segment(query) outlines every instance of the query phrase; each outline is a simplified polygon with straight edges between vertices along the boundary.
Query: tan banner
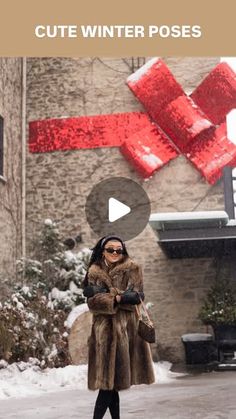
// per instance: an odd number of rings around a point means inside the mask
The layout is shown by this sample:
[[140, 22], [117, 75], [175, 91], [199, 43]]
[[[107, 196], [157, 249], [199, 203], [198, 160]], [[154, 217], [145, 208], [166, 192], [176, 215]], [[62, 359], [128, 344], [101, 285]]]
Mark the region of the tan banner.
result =
[[112, 1], [106, 0], [94, 1], [90, 0], [82, 1], [71, 0], [61, 2], [57, 0], [23, 1], [8, 0], [0, 2], [1, 6], [0, 27], [0, 56], [102, 56], [122, 56], [129, 55], [140, 56], [163, 55], [199, 56], [236, 55], [235, 28], [236, 4], [235, 0], [226, 0], [222, 2], [217, 2], [213, 0], [167, 0], [163, 1], [151, 0], [144, 2], [122, 0]]

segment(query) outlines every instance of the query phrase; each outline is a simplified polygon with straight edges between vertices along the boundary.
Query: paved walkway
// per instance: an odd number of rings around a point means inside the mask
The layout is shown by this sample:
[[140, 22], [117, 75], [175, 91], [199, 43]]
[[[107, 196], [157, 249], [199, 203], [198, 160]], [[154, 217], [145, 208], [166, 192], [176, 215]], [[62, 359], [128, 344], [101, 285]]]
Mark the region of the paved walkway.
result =
[[[151, 386], [138, 386], [126, 391], [120, 392], [121, 404], [121, 419], [206, 419], [236, 419], [236, 371], [218, 372], [204, 373], [199, 375], [182, 377], [174, 381], [170, 384], [155, 384]], [[28, 419], [92, 419], [93, 406], [97, 393], [83, 390], [77, 391], [66, 391], [48, 394], [38, 397], [33, 397], [22, 399], [12, 399], [0, 401], [0, 419], [13, 419], [17, 418]], [[103, 419], [109, 419], [110, 416], [108, 412]]]

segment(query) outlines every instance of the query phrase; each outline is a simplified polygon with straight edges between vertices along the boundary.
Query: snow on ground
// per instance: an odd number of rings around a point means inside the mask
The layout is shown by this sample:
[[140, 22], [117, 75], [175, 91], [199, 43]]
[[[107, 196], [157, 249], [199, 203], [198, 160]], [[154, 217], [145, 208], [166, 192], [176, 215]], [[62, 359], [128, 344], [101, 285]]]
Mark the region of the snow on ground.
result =
[[[87, 365], [74, 366], [70, 365], [63, 368], [55, 368], [43, 370], [37, 365], [37, 361], [31, 360], [30, 364], [22, 362], [12, 364], [3, 369], [4, 365], [0, 363], [1, 370], [0, 368], [0, 399], [17, 398], [40, 395], [44, 393], [66, 390], [87, 389]], [[170, 372], [171, 364], [164, 360], [163, 362], [154, 363], [155, 374], [157, 383], [163, 383], [172, 382], [174, 379], [182, 374]]]

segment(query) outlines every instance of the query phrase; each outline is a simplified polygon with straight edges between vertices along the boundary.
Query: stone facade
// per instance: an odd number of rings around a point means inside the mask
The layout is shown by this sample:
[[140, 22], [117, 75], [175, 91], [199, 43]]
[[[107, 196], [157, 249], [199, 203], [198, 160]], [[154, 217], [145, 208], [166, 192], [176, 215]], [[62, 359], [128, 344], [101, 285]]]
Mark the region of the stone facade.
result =
[[[224, 209], [223, 188], [222, 180], [211, 187], [184, 157], [178, 157], [147, 181], [143, 181], [124, 159], [117, 148], [103, 149], [90, 150], [74, 150], [41, 154], [27, 154], [27, 234], [28, 253], [31, 249], [32, 238], [36, 236], [43, 219], [51, 218], [60, 222], [62, 232], [66, 238], [82, 232], [83, 246], [92, 246], [97, 239], [87, 224], [84, 210], [86, 199], [92, 187], [100, 181], [113, 176], [122, 176], [133, 179], [141, 185], [149, 195], [153, 212], [192, 211]], [[28, 58], [27, 63], [27, 121], [50, 118], [123, 112], [140, 110], [141, 106], [126, 86], [125, 81], [137, 60], [116, 58]], [[129, 254], [143, 266], [146, 301], [154, 302], [153, 317], [157, 328], [158, 344], [153, 347], [154, 358], [160, 357], [177, 362], [183, 361], [184, 356], [181, 335], [190, 332], [198, 332], [206, 330], [197, 318], [199, 307], [214, 277], [215, 269], [212, 259], [188, 259], [168, 260], [157, 245], [155, 234], [148, 225], [139, 236], [127, 243]], [[208, 72], [219, 62], [219, 58], [163, 58], [187, 92], [194, 89]]]
[[[21, 256], [22, 252], [21, 248], [22, 228], [21, 222], [22, 218], [22, 200], [21, 196], [22, 186], [22, 106], [22, 59], [18, 58], [0, 58], [0, 114], [4, 119], [4, 150], [3, 175], [0, 179], [0, 235], [1, 239], [0, 244], [0, 294], [2, 299], [7, 290], [7, 284], [12, 283], [15, 279], [15, 262], [17, 258]], [[4, 281], [8, 278], [9, 282]]]

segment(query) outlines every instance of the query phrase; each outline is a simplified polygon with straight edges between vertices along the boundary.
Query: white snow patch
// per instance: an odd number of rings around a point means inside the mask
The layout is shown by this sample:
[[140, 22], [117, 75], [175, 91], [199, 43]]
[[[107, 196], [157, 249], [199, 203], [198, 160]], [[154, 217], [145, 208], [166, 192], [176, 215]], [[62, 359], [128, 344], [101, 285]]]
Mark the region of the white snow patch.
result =
[[71, 251], [70, 250], [66, 250], [64, 253], [65, 259], [67, 263], [74, 262], [72, 263], [76, 263], [77, 259], [76, 255]]
[[[8, 367], [0, 370], [0, 399], [15, 398], [20, 398], [39, 395], [43, 393], [54, 392], [65, 390], [87, 389], [87, 365], [74, 366], [70, 365], [63, 368], [56, 368], [41, 370], [38, 365], [30, 363], [21, 363], [21, 366], [16, 363], [6, 366]], [[170, 372], [171, 365], [168, 361], [164, 361], [162, 362], [154, 363], [155, 378], [157, 383], [167, 383], [184, 374]]]
[[81, 304], [73, 308], [71, 312], [69, 314], [66, 321], [66, 327], [71, 328], [75, 320], [82, 314], [88, 311], [89, 311], [88, 306], [85, 302], [84, 304]]
[[158, 383], [166, 383], [170, 382], [174, 379], [178, 377], [180, 377], [185, 375], [187, 374], [181, 373], [177, 373], [170, 371], [172, 365], [170, 362], [166, 361], [161, 361], [157, 363], [153, 363], [155, 376], [155, 382]]
[[145, 152], [146, 153], [150, 153], [151, 151], [150, 147], [143, 145], [142, 146], [142, 147]]
[[130, 75], [127, 79], [127, 82], [130, 82], [135, 83], [140, 80], [151, 67], [158, 62], [159, 58], [160, 57], [154, 57], [146, 63], [134, 73]]
[[80, 295], [84, 294], [83, 293], [83, 292], [82, 288], [77, 287], [77, 285], [73, 282], [75, 281], [71, 281], [69, 285], [69, 289], [72, 293]]
[[52, 360], [57, 356], [58, 352], [55, 344], [53, 344], [53, 347], [51, 351], [48, 356], [48, 359], [51, 360]]
[[50, 219], [45, 219], [44, 224], [48, 226], [52, 226], [53, 225], [53, 221]]
[[0, 362], [0, 370], [1, 368], [5, 368], [9, 365], [8, 364], [4, 359], [1, 359]]
[[151, 148], [147, 146], [143, 145], [142, 144], [142, 149], [145, 154], [144, 154], [140, 151], [137, 150], [136, 152], [138, 157], [146, 163], [151, 167], [155, 169], [158, 166], [156, 165], [161, 166], [163, 165], [163, 161], [157, 156], [151, 152]]
[[155, 155], [151, 153], [147, 155], [142, 155], [142, 160], [150, 166], [150, 167], [155, 168], [156, 168], [157, 165], [163, 165], [163, 164], [162, 160]]
[[227, 115], [226, 117], [227, 131], [227, 138], [232, 142], [235, 144], [236, 144], [236, 109], [232, 109]]
[[27, 295], [29, 292], [30, 294], [31, 295], [29, 287], [25, 285], [25, 287], [24, 285], [21, 289], [23, 293]]
[[233, 192], [236, 192], [236, 180], [233, 180], [232, 184], [233, 186]]
[[195, 122], [188, 130], [191, 134], [198, 134], [200, 131], [211, 127], [212, 125], [210, 121], [204, 118]]
[[220, 60], [220, 62], [225, 62], [230, 66], [232, 70], [236, 72], [236, 57], [221, 57]]
[[147, 310], [150, 310], [154, 305], [154, 303], [153, 303], [149, 301], [149, 303], [148, 301], [145, 305]]
[[214, 339], [212, 338], [214, 337], [210, 334], [206, 333], [189, 333], [191, 334], [186, 334], [182, 335], [182, 339], [184, 342], [197, 341], [206, 341]]
[[194, 89], [186, 88], [185, 90], [185, 94], [188, 96], [190, 96], [192, 94], [193, 90]]
[[56, 392], [65, 389], [83, 389], [87, 388], [87, 365], [75, 366], [69, 366], [62, 368], [55, 368], [42, 370], [38, 367], [34, 366], [33, 368], [29, 363], [28, 366], [24, 371], [20, 371], [17, 364], [13, 364], [4, 369], [0, 370], [0, 399], [4, 399], [12, 397], [16, 398], [38, 395], [43, 394], [41, 393]]
[[67, 298], [71, 295], [71, 291], [69, 290], [62, 291], [55, 287], [54, 287], [51, 292], [50, 295], [51, 298], [54, 299], [61, 301]]

